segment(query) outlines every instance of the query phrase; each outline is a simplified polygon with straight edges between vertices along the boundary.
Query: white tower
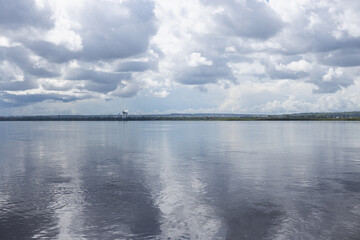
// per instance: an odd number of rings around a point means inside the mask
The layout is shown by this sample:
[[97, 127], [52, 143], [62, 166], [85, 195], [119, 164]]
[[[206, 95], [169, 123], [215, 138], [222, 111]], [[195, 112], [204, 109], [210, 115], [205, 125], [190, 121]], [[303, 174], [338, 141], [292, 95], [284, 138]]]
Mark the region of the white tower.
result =
[[128, 117], [128, 110], [124, 110], [122, 113], [122, 118], [125, 119]]

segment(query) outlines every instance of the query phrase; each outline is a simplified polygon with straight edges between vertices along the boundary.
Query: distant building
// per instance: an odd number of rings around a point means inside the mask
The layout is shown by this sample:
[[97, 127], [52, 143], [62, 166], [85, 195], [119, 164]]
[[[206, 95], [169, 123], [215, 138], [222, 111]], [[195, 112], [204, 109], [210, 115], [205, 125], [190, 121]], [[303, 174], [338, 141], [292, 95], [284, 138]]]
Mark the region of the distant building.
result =
[[125, 119], [128, 117], [128, 110], [124, 110], [122, 113], [122, 118]]

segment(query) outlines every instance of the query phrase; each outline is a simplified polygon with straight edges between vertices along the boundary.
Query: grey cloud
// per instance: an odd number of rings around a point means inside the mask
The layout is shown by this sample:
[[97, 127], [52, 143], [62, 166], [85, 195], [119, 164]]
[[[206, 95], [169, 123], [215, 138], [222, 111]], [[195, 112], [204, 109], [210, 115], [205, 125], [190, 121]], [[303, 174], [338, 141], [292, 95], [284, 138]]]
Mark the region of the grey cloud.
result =
[[[44, 40], [30, 40], [27, 36], [17, 37], [16, 40], [22, 43], [34, 53], [54, 63], [64, 63], [73, 59], [78, 59], [86, 61], [93, 61], [122, 58], [141, 54], [147, 51], [149, 45], [150, 37], [154, 35], [157, 29], [154, 12], [154, 6], [152, 1], [126, 1], [121, 3], [117, 2], [101, 1], [101, 7], [99, 1], [88, 1], [82, 11], [78, 20], [81, 24], [81, 28], [75, 31], [82, 37], [83, 49], [78, 51], [71, 51], [64, 46], [55, 44]], [[16, 2], [6, 1], [12, 3], [4, 5], [10, 5], [12, 11], [16, 11], [16, 6], [19, 5], [19, 9], [25, 8], [25, 1], [20, 1], [16, 0]], [[19, 21], [17, 25], [28, 28], [31, 21]], [[27, 10], [33, 14], [37, 13], [36, 6], [28, 6]], [[39, 18], [47, 23], [49, 27], [53, 26], [52, 21], [46, 18]], [[2, 21], [6, 26], [10, 16], [4, 15]]]
[[56, 86], [58, 85], [51, 84], [51, 82], [44, 82], [46, 83], [41, 83], [42, 88], [46, 90], [59, 91], [67, 91], [75, 88], [75, 85], [70, 83], [67, 83], [61, 86]]
[[[205, 83], [218, 83], [220, 79], [236, 80], [227, 64], [238, 62], [258, 62], [265, 66], [267, 75], [253, 73], [246, 77], [250, 81], [257, 79], [264, 81], [271, 79], [293, 79], [314, 84], [319, 87], [314, 93], [332, 93], [352, 84], [357, 74], [345, 71], [344, 75], [335, 77], [328, 82], [321, 79], [330, 67], [360, 67], [360, 38], [343, 31], [341, 37], [336, 38], [334, 33], [341, 24], [339, 17], [345, 8], [340, 7], [340, 1], [331, 1], [326, 4], [307, 5], [293, 21], [284, 23], [265, 1], [251, 0], [226, 0], [222, 1], [200, 0], [205, 4], [218, 6], [225, 11], [209, 15], [216, 24], [205, 29], [210, 31], [205, 33], [193, 31], [188, 45], [183, 49], [186, 56], [165, 57], [168, 49], [155, 45], [157, 40], [149, 41], [156, 33], [158, 25], [152, 1], [100, 1], [92, 0], [86, 1], [82, 11], [71, 16], [82, 27], [71, 29], [81, 37], [83, 48], [73, 52], [61, 44], [55, 44], [44, 40], [43, 34], [54, 26], [51, 9], [46, 7], [38, 9], [34, 0], [23, 1], [17, 0], [8, 1], [0, 0], [0, 35], [6, 37], [11, 43], [18, 42], [24, 46], [8, 47], [0, 47], [0, 64], [4, 59], [22, 70], [24, 77], [24, 81], [15, 81], [10, 74], [0, 72], [0, 100], [2, 106], [19, 106], [49, 100], [62, 102], [75, 101], [83, 98], [73, 98], [60, 92], [72, 89], [83, 90], [105, 94], [109, 97], [133, 97], [144, 87], [136, 78], [136, 72], [159, 71], [158, 60], [152, 54], [166, 61], [170, 59], [185, 59], [193, 53], [202, 52], [204, 57], [214, 63], [210, 66], [202, 65], [194, 67], [185, 65], [182, 61], [165, 65], [175, 65], [174, 80], [185, 85], [193, 85], [198, 91], [206, 91]], [[41, 87], [47, 90], [58, 91], [60, 94], [42, 94], [26, 96], [20, 95], [8, 95], [3, 91], [32, 89], [40, 87], [38, 78], [51, 78], [73, 80], [62, 86], [57, 86], [49, 81], [42, 81]], [[305, 57], [314, 66], [310, 73], [277, 68], [271, 61], [286, 65]], [[360, 10], [360, 1], [345, 0], [343, 4], [350, 8]], [[75, 59], [81, 67], [67, 71], [63, 77], [60, 70], [70, 68], [70, 64], [65, 64]], [[114, 72], [87, 70], [95, 65], [109, 69]], [[321, 20], [309, 27], [312, 14]], [[42, 65], [38, 66], [32, 55], [40, 56]], [[24, 35], [35, 31], [40, 35]], [[151, 59], [147, 62], [133, 59]], [[160, 72], [157, 76], [166, 78]], [[328, 6], [334, 9], [329, 12]]]
[[337, 82], [333, 83], [327, 82], [319, 82], [317, 85], [318, 87], [319, 88], [313, 91], [315, 93], [333, 93], [341, 89], [341, 87], [344, 87], [348, 85], [347, 83], [347, 85]]
[[333, 66], [348, 67], [360, 66], [360, 45], [359, 48], [355, 49], [357, 48], [340, 49], [332, 52], [319, 55], [318, 56], [319, 60], [324, 64], [329, 66]]
[[176, 80], [181, 83], [187, 85], [199, 85], [218, 82], [220, 79], [224, 79], [235, 80], [230, 68], [224, 64], [219, 64], [215, 63], [210, 66], [206, 65], [202, 65], [195, 67], [188, 67], [182, 70], [177, 73]]
[[89, 80], [93, 82], [106, 84], [107, 83], [117, 83], [121, 81], [122, 80], [129, 79], [132, 75], [128, 73], [119, 73], [107, 72], [90, 70], [82, 69], [73, 69], [69, 71], [68, 71], [65, 77], [66, 79], [71, 80]]
[[130, 89], [124, 89], [124, 91], [121, 91], [118, 93], [112, 95], [114, 96], [125, 98], [128, 98], [136, 96], [140, 89], [141, 88], [132, 88]]
[[94, 82], [86, 82], [83, 87], [79, 88], [81, 89], [90, 91], [95, 92], [104, 93], [108, 93], [113, 91], [117, 88], [119, 84], [117, 83], [113, 83], [105, 84]]
[[[276, 64], [272, 62], [263, 64], [268, 66], [267, 67], [267, 71], [266, 69], [268, 76], [272, 79], [292, 79], [296, 80], [297, 79], [301, 79], [305, 78], [309, 76], [308, 72], [301, 71], [301, 68], [297, 71], [293, 71], [290, 69], [283, 69], [276, 67], [281, 65], [286, 66], [292, 63], [293, 62], [297, 62], [301, 60], [305, 60], [307, 59], [303, 59], [301, 56], [293, 55], [295, 56], [289, 55], [291, 56], [282, 56], [281, 61], [277, 62]], [[308, 59], [307, 62], [311, 62]]]
[[118, 87], [111, 95], [114, 96], [126, 98], [132, 97], [136, 95], [141, 89], [141, 85], [136, 82], [128, 82], [126, 83], [120, 84]]
[[[296, 72], [288, 70], [280, 70], [276, 69], [275, 65], [270, 65], [267, 70], [268, 76], [272, 79], [292, 79], [295, 81], [305, 81], [315, 85], [319, 88], [315, 90], [314, 89], [314, 93], [333, 93], [339, 90], [343, 87], [346, 87], [353, 84], [354, 79], [354, 75], [352, 71], [348, 71], [345, 69], [341, 69], [342, 74], [338, 75], [334, 74], [327, 81], [323, 78], [328, 72], [330, 68], [326, 66], [320, 65], [316, 62], [312, 63], [318, 67], [312, 69], [310, 73], [306, 72], [298, 71]], [[283, 64], [285, 65], [292, 61], [298, 61], [298, 57], [283, 57]]]
[[198, 86], [197, 86], [194, 88], [201, 92], [205, 93], [209, 91], [208, 90], [205, 86], [202, 85]]
[[30, 51], [27, 49], [21, 46], [18, 46], [14, 47], [0, 47], [0, 60], [5, 60], [10, 61], [14, 63], [26, 74], [32, 75], [38, 77], [54, 77], [59, 76], [59, 73], [57, 73], [51, 72], [43, 68], [37, 67], [36, 66], [36, 62], [30, 59], [29, 54], [30, 56]]
[[[291, 61], [296, 61], [297, 56], [311, 56], [314, 67], [310, 73], [286, 71], [281, 71], [270, 64], [267, 70], [269, 77], [273, 79], [297, 79], [300, 81], [306, 81], [314, 84], [319, 88], [313, 93], [333, 93], [342, 88], [350, 86], [354, 81], [356, 75], [352, 73], [344, 73], [344, 75], [335, 77], [329, 81], [324, 81], [323, 77], [330, 67], [355, 67], [360, 66], [360, 38], [348, 35], [343, 31], [341, 36], [336, 37], [334, 33], [341, 30], [339, 16], [344, 13], [343, 11], [356, 1], [349, 1], [345, 4], [346, 8], [340, 7], [341, 3], [335, 1], [328, 4], [315, 4], [310, 8], [302, 9], [303, 14], [297, 17], [297, 19], [287, 24], [281, 33], [273, 39], [279, 43], [281, 47], [279, 50], [271, 51], [267, 51], [270, 53], [277, 53], [280, 60], [278, 61], [287, 63]], [[316, 18], [314, 24], [310, 26], [311, 16]], [[351, 8], [359, 8], [360, 4], [353, 4]], [[333, 8], [330, 12], [329, 8]]]
[[149, 47], [153, 53], [157, 55], [161, 58], [165, 57], [165, 54], [164, 53], [158, 45], [154, 44], [151, 44], [151, 42]]
[[124, 62], [120, 63], [115, 67], [115, 71], [118, 72], [142, 72], [148, 70], [157, 70], [158, 68], [158, 63], [154, 61], [145, 62], [135, 61], [131, 61], [127, 62]]
[[[310, 9], [303, 9], [304, 13], [295, 21], [289, 23], [281, 34], [276, 37], [282, 48], [278, 52], [283, 60], [300, 55], [307, 55], [312, 56], [314, 67], [310, 74], [302, 73], [282, 72], [270, 67], [268, 71], [270, 78], [279, 79], [285, 78], [290, 79], [300, 79], [314, 84], [319, 88], [313, 93], [333, 93], [354, 83], [356, 74], [344, 70], [344, 75], [334, 77], [329, 81], [324, 81], [323, 77], [327, 72], [330, 67], [355, 67], [360, 66], [360, 38], [348, 35], [346, 32], [342, 32], [340, 37], [335, 37], [336, 31], [340, 31], [339, 24], [342, 24], [339, 19], [339, 15], [344, 14], [344, 9], [359, 9], [360, 5], [357, 1], [349, 1], [342, 3], [333, 1], [331, 4], [315, 5]], [[313, 26], [309, 27], [310, 20], [310, 16], [315, 16], [318, 18]], [[329, 7], [334, 9], [330, 11]]]
[[[152, 1], [125, 1], [121, 3], [117, 2], [102, 1], [99, 8], [99, 1], [88, 1], [78, 19], [82, 27], [76, 32], [82, 37], [83, 49], [76, 51], [72, 51], [62, 45], [58, 45], [44, 40], [31, 40], [24, 38], [18, 40], [21, 42], [35, 54], [53, 63], [62, 64], [74, 59], [82, 61], [83, 63], [97, 61], [106, 61], [110, 59], [114, 59], [125, 58], [131, 56], [144, 54], [148, 50], [150, 37], [156, 33], [156, 25], [154, 11], [154, 6]], [[93, 71], [85, 71], [73, 70], [66, 74], [67, 78], [73, 80], [90, 80], [100, 84], [88, 83], [88, 86], [92, 89], [101, 89], [102, 92], [115, 87], [114, 82], [118, 82], [122, 79], [130, 79], [131, 75], [127, 74], [99, 72]], [[138, 62], [126, 61], [114, 67], [116, 72], [140, 72], [148, 70], [157, 70], [157, 62], [153, 61], [149, 62]], [[33, 64], [28, 64], [28, 61], [20, 60], [19, 56], [28, 59], [29, 51], [22, 48], [15, 56], [17, 61], [23, 61], [18, 64], [21, 68], [34, 75], [52, 77], [56, 75], [42, 69], [33, 68]], [[107, 83], [112, 86], [106, 86], [101, 83]]]
[[297, 39], [295, 38], [296, 43], [301, 44], [306, 48], [302, 50], [305, 52], [320, 53], [320, 54], [328, 52], [337, 51], [341, 49], [350, 49], [355, 48], [355, 49], [360, 47], [360, 39], [356, 39], [352, 37], [346, 37], [342, 39], [336, 39], [333, 35], [334, 28], [332, 24], [332, 28], [326, 27], [320, 29], [306, 30], [307, 32]]
[[51, 62], [60, 63], [64, 63], [77, 58], [79, 57], [79, 52], [76, 52], [72, 51], [65, 47], [61, 45], [57, 45], [53, 43], [46, 41], [41, 40], [39, 41], [34, 41], [22, 40], [23, 44], [34, 52], [35, 54], [44, 58]]
[[[219, 2], [203, 0], [204, 5], [212, 5], [219, 6], [225, 10], [215, 15], [216, 27], [218, 31], [205, 34], [194, 35], [193, 37], [199, 45], [194, 47], [191, 52], [206, 52], [205, 57], [213, 62], [212, 66], [202, 65], [194, 67], [188, 66], [181, 66], [179, 63], [179, 69], [175, 74], [175, 80], [183, 84], [190, 85], [202, 85], [210, 83], [216, 83], [222, 79], [230, 80], [235, 82], [236, 80], [231, 70], [227, 65], [227, 63], [242, 61], [246, 61], [247, 57], [237, 50], [233, 52], [224, 52], [227, 47], [232, 46], [236, 49], [238, 44], [240, 38], [248, 38], [254, 41], [262, 41], [275, 35], [281, 31], [284, 26], [280, 18], [266, 3], [253, 0], [239, 1], [228, 0]], [[246, 50], [251, 53], [248, 49], [242, 49], [244, 54]]]
[[[353, 48], [358, 49], [360, 45], [360, 38], [357, 38], [347, 35], [344, 31], [341, 38], [336, 38], [334, 33], [338, 31], [342, 20], [338, 18], [341, 14], [345, 14], [343, 10], [350, 7], [360, 11], [360, 5], [355, 3], [355, 1], [347, 1], [347, 3], [332, 1], [331, 4], [314, 4], [311, 8], [303, 9], [302, 8], [303, 14], [294, 21], [287, 23], [286, 27], [279, 37], [281, 37], [278, 40], [282, 47], [278, 52], [287, 55], [294, 55], [306, 53], [311, 53], [320, 54], [335, 51], [342, 49]], [[316, 18], [315, 23], [311, 24], [311, 19], [313, 19]], [[347, 6], [344, 8], [340, 6]]]
[[89, 91], [99, 92], [103, 93], [107, 93], [113, 91], [120, 85], [122, 80], [127, 80], [131, 78], [131, 73], [120, 73], [106, 72], [90, 70], [80, 69], [74, 69], [67, 72], [69, 73], [64, 77], [69, 80], [87, 80], [84, 85], [81, 89], [85, 89]]
[[8, 74], [7, 71], [11, 71], [11, 69], [0, 69], [0, 91], [18, 91], [37, 88], [38, 87], [37, 78], [40, 77], [54, 77], [59, 75], [58, 73], [54, 73], [42, 68], [36, 66], [36, 62], [35, 62], [29, 58], [29, 51], [23, 47], [19, 46], [15, 47], [0, 47], [0, 65], [3, 61], [7, 61], [22, 71], [15, 74], [21, 74], [23, 77], [23, 79], [16, 79], [14, 75]]
[[32, 27], [46, 29], [52, 28], [54, 24], [53, 25], [52, 13], [49, 8], [38, 9], [34, 0], [0, 0], [0, 29], [7, 30], [15, 30], [28, 27]]
[[20, 91], [25, 90], [32, 89], [37, 87], [37, 83], [36, 83], [35, 79], [26, 77], [23, 81], [0, 81], [0, 91]]
[[272, 69], [269, 69], [267, 73], [268, 73], [269, 77], [273, 79], [299, 79], [304, 78], [308, 76], [308, 73], [302, 72], [298, 72], [284, 71], [280, 71], [274, 68], [270, 68]]
[[29, 105], [35, 103], [47, 101], [67, 102], [71, 102], [83, 99], [89, 98], [89, 96], [78, 97], [69, 95], [52, 93], [50, 94], [32, 94], [20, 95], [5, 93], [1, 94], [0, 95], [0, 106], [7, 107], [15, 107]]
[[[155, 16], [153, 10], [154, 7], [152, 1], [128, 1], [124, 3], [119, 3], [103, 1], [100, 9], [97, 1], [88, 1], [81, 20], [83, 25], [80, 34], [83, 39], [83, 49], [81, 57], [86, 60], [114, 59], [119, 58], [123, 58], [136, 55], [145, 52], [148, 48], [150, 37], [156, 33], [156, 29]], [[128, 10], [128, 14], [123, 13], [124, 10]]]
[[342, 74], [339, 76], [332, 76], [330, 80], [328, 81], [324, 81], [323, 76], [328, 72], [329, 68], [323, 67], [321, 68], [313, 71], [310, 77], [310, 81], [318, 87], [318, 89], [314, 90], [314, 93], [333, 93], [339, 90], [343, 87], [347, 87], [353, 84], [354, 78], [353, 79], [353, 74], [345, 69], [342, 69]]
[[225, 10], [221, 13], [217, 14], [216, 19], [219, 25], [219, 30], [225, 34], [248, 38], [265, 39], [269, 38], [273, 36], [277, 33], [283, 28], [283, 24], [281, 18], [264, 2], [260, 2], [255, 0], [235, 1], [231, 1], [226, 1], [217, 2], [209, 1], [204, 1], [208, 4], [224, 4]]
[[[14, 76], [0, 72], [0, 90], [2, 106], [20, 106], [48, 100], [65, 102], [78, 100], [83, 98], [71, 97], [60, 92], [72, 89], [84, 90], [102, 93], [108, 93], [118, 89], [114, 96], [128, 97], [136, 95], [141, 88], [138, 84], [133, 83], [131, 72], [139, 72], [158, 69], [158, 63], [153, 59], [149, 62], [120, 61], [123, 63], [113, 67], [116, 72], [106, 72], [81, 69], [72, 69], [65, 74], [64, 79], [77, 81], [82, 80], [81, 84], [73, 83], [57, 86], [47, 82], [42, 82], [40, 86], [47, 90], [58, 91], [59, 94], [41, 94], [19, 95], [4, 93], [10, 90], [14, 91], [40, 88], [37, 78], [54, 78], [61, 79], [60, 71], [64, 64], [72, 60], [78, 60], [80, 65], [88, 66], [94, 64], [108, 63], [113, 60], [121, 60], [130, 56], [147, 57], [150, 39], [157, 32], [157, 26], [153, 2], [145, 0], [141, 1], [124, 1], [120, 2], [104, 1], [87, 1], [83, 8], [81, 13], [76, 15], [74, 21], [80, 22], [81, 28], [73, 29], [82, 39], [83, 48], [77, 51], [72, 51], [63, 45], [50, 42], [42, 39], [42, 34], [54, 27], [51, 10], [47, 6], [43, 8], [38, 8], [33, 0], [26, 1], [14, 0], [10, 1], [0, 0], [0, 26], [1, 34], [12, 42], [17, 41], [23, 45], [12, 47], [0, 47], [0, 64], [4, 59], [19, 68], [24, 76], [23, 81], [16, 81]], [[42, 65], [51, 66], [50, 70], [39, 64], [32, 55], [40, 56]], [[152, 49], [160, 54], [161, 50], [154, 45]], [[41, 35], [26, 35], [30, 32], [35, 32]]]

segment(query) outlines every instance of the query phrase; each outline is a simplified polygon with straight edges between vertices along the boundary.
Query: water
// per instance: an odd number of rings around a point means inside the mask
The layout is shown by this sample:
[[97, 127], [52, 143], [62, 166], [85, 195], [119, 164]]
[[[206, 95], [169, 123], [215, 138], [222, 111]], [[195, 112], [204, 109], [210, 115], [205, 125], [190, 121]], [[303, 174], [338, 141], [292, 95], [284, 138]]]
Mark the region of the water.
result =
[[158, 122], [0, 122], [0, 239], [226, 239], [360, 239], [360, 122]]

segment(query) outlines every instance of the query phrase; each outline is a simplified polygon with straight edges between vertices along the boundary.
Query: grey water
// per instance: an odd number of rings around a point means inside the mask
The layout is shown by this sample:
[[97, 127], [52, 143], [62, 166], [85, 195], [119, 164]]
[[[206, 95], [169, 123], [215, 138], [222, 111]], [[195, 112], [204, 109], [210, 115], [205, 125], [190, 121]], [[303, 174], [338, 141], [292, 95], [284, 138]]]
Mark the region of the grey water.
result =
[[135, 122], [0, 122], [0, 239], [360, 239], [360, 122], [244, 122], [141, 121]]

